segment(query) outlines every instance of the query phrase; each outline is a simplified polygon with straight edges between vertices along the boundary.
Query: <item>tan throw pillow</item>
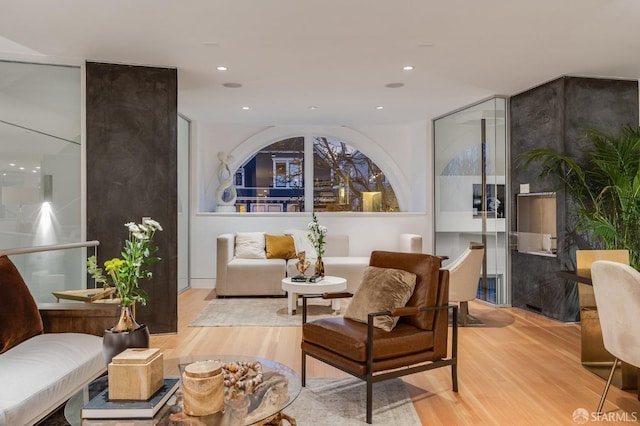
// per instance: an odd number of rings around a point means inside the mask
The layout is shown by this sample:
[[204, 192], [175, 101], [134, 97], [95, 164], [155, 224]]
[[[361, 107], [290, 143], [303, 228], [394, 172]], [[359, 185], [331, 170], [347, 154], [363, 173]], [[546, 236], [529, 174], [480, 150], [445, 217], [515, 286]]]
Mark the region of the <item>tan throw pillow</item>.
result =
[[250, 259], [266, 259], [265, 244], [265, 235], [261, 232], [238, 232], [235, 236], [235, 256], [239, 258]]
[[[361, 284], [347, 307], [344, 317], [360, 322], [367, 323], [369, 313], [385, 311], [395, 308], [404, 307], [412, 295], [416, 281], [416, 274], [397, 269], [368, 266], [364, 273]], [[399, 318], [386, 315], [375, 317], [374, 326], [390, 332], [396, 325]]]
[[24, 281], [16, 267], [7, 256], [0, 256], [0, 354], [24, 341], [43, 332], [43, 323], [37, 305]]
[[289, 235], [275, 235], [265, 234], [266, 250], [266, 255], [267, 259], [279, 258], [282, 259], [292, 259], [297, 257], [293, 237]]

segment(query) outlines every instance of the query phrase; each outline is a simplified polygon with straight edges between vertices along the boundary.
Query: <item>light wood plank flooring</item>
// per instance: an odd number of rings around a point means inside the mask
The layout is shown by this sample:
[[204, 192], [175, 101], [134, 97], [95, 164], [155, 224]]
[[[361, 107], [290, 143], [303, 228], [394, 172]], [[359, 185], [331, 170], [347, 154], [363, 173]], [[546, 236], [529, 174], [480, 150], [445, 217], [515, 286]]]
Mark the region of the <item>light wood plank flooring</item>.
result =
[[[444, 368], [408, 376], [404, 378], [423, 425], [577, 425], [572, 416], [577, 408], [584, 408], [590, 413], [595, 412], [605, 381], [580, 365], [580, 324], [564, 324], [514, 308], [497, 308], [478, 302], [471, 302], [470, 313], [480, 319], [485, 325], [460, 328], [459, 343], [459, 393], [451, 392], [450, 369]], [[230, 354], [256, 356], [280, 362], [299, 372], [301, 367], [299, 342], [301, 337], [300, 327], [188, 327], [189, 324], [214, 295], [210, 289], [190, 289], [181, 294], [178, 301], [178, 333], [169, 335], [152, 335], [151, 346], [161, 348], [167, 361], [167, 374], [177, 374], [173, 361], [185, 355]], [[638, 422], [640, 415], [640, 404], [634, 391], [624, 391], [612, 386], [604, 408], [606, 419], [592, 417], [589, 424], [624, 424], [623, 420]], [[342, 372], [308, 357], [308, 377], [347, 377]], [[246, 314], [251, 316], [251, 306], [246, 307]]]

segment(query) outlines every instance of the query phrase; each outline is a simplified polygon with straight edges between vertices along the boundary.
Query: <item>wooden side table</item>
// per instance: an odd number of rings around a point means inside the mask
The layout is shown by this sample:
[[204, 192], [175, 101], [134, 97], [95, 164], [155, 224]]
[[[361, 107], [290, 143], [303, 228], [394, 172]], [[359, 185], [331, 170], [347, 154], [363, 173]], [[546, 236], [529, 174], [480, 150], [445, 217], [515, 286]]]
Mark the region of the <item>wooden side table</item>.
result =
[[105, 329], [113, 327], [117, 322], [119, 318], [120, 308], [118, 304], [71, 303], [40, 303], [38, 307], [43, 321], [44, 331], [48, 333], [74, 332], [91, 334], [102, 337]]

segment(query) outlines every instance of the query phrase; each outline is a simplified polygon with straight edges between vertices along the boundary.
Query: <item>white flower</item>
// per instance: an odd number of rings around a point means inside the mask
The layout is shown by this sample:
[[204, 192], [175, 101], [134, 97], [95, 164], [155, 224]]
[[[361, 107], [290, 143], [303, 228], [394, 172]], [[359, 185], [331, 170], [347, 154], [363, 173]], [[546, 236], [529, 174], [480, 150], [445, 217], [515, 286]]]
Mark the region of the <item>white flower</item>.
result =
[[143, 221], [145, 225], [147, 225], [156, 230], [162, 231], [163, 229], [160, 224], [156, 221], [152, 219], [146, 219]]
[[144, 240], [148, 239], [146, 234], [142, 232], [134, 232], [133, 235], [136, 239], [140, 240]]
[[130, 222], [124, 225], [127, 227], [128, 227], [129, 232], [133, 233], [140, 232], [138, 225], [132, 222]]

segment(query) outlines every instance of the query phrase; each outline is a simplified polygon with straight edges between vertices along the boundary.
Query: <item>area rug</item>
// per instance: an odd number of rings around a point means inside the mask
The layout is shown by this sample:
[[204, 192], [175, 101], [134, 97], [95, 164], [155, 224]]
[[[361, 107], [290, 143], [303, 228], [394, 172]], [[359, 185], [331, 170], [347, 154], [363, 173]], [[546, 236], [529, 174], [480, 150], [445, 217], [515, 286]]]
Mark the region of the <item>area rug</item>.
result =
[[[294, 316], [287, 313], [287, 298], [222, 298], [211, 300], [208, 304], [188, 326], [300, 326], [302, 322], [302, 309], [301, 301]], [[308, 307], [308, 320], [334, 315], [330, 301], [321, 299], [310, 299]], [[341, 303], [341, 309], [339, 314], [343, 313], [348, 301], [344, 299]]]
[[[300, 303], [295, 314], [291, 315], [287, 313], [287, 298], [221, 298], [211, 300], [208, 304], [189, 325], [194, 327], [241, 326], [298, 326], [302, 324], [302, 307]], [[308, 299], [308, 320], [336, 315], [331, 308], [330, 301], [319, 299]], [[483, 325], [482, 321], [468, 314], [468, 325]], [[341, 308], [337, 315], [342, 315], [348, 305], [349, 299], [342, 299]]]
[[[298, 397], [284, 412], [296, 419], [298, 426], [311, 426], [324, 425], [339, 426], [366, 425], [366, 382], [352, 378], [336, 379], [316, 378], [307, 380], [307, 386], [303, 389]], [[379, 425], [393, 425], [412, 426], [421, 424], [419, 418], [403, 382], [399, 378], [373, 384], [373, 423]]]

